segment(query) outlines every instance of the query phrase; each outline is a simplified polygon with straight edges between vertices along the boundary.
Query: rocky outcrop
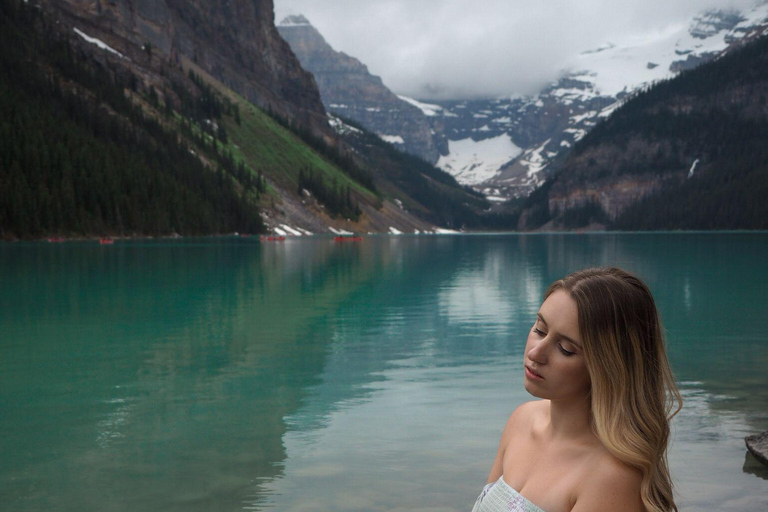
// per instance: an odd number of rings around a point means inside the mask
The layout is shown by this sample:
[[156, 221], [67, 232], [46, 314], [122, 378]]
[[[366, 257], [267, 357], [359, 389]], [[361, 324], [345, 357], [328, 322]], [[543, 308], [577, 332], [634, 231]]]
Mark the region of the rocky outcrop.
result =
[[665, 180], [658, 175], [650, 174], [639, 176], [617, 176], [593, 184], [578, 186], [554, 186], [549, 197], [548, 207], [551, 215], [556, 216], [564, 212], [594, 205], [598, 205], [607, 215], [610, 220], [614, 220], [628, 207], [646, 197], [661, 190], [666, 182], [674, 177], [669, 177]]
[[306, 128], [330, 141], [333, 137], [313, 78], [302, 67], [274, 27], [273, 0], [232, 0], [225, 2], [210, 2], [202, 0], [52, 0], [51, 5], [74, 26], [79, 26], [92, 36], [100, 39], [130, 58], [143, 58], [142, 53], [154, 59], [179, 63], [185, 57], [260, 107], [274, 112]]
[[327, 110], [342, 117], [356, 121], [394, 145], [431, 163], [435, 163], [440, 155], [433, 139], [432, 130], [424, 113], [418, 108], [401, 99], [385, 86], [380, 77], [371, 74], [366, 66], [357, 59], [342, 52], [335, 51], [304, 16], [289, 16], [278, 25], [279, 34], [288, 42], [304, 68], [313, 73], [324, 104]]
[[758, 434], [745, 437], [745, 442], [748, 449], [755, 457], [757, 459], [764, 464], [768, 465], [768, 431]]

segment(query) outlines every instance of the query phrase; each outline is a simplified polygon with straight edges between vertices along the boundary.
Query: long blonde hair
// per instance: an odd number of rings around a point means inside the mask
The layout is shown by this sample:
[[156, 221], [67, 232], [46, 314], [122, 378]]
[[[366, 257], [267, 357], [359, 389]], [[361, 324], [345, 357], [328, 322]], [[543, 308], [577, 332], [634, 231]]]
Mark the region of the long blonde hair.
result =
[[642, 472], [641, 497], [648, 512], [665, 512], [676, 511], [667, 459], [669, 420], [682, 408], [682, 400], [669, 364], [661, 322], [650, 289], [638, 278], [618, 267], [584, 269], [551, 284], [545, 296], [559, 289], [567, 291], [577, 304], [580, 335], [584, 345], [584, 356], [591, 380], [591, 405], [593, 429], [600, 440], [615, 457]]

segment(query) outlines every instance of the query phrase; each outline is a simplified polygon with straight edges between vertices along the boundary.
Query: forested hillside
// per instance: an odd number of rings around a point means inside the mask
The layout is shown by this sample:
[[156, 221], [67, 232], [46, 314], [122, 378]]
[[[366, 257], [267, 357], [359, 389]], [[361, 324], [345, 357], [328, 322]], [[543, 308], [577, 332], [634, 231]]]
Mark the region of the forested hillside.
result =
[[522, 224], [528, 229], [542, 227], [572, 229], [591, 225], [630, 230], [663, 229], [768, 229], [768, 106], [768, 37], [763, 37], [716, 60], [649, 88], [629, 100], [609, 118], [597, 126], [576, 146], [559, 172], [543, 190], [530, 198]]
[[[402, 197], [401, 207], [434, 224], [455, 229], [512, 231], [517, 226], [519, 213], [514, 209], [491, 212], [490, 204], [483, 195], [466, 186], [461, 186], [454, 177], [422, 159], [395, 148], [375, 134], [368, 131], [360, 124], [346, 118], [342, 122], [353, 129], [345, 131], [343, 139], [355, 149], [367, 166], [376, 170], [376, 175], [382, 177], [381, 186], [382, 191], [393, 197]], [[398, 190], [408, 190], [408, 196], [398, 195]]]
[[[80, 30], [70, 11], [58, 11], [50, 5], [34, 6], [20, 0], [0, 0], [0, 239], [51, 237], [150, 236], [277, 232], [281, 230], [327, 232], [330, 228], [358, 231], [424, 231], [439, 226], [489, 225], [483, 212], [489, 205], [426, 163], [395, 163], [400, 157], [390, 147], [385, 163], [356, 151], [334, 136], [330, 128], [318, 130], [317, 120], [302, 125], [304, 116], [286, 117], [292, 106], [262, 110], [206, 71], [201, 65], [173, 48], [168, 54], [147, 41], [139, 49], [123, 36], [113, 35], [122, 53]], [[394, 203], [409, 203], [407, 212]], [[91, 27], [106, 35], [114, 33]]]
[[[0, 237], [7, 238], [64, 235], [70, 236], [204, 234], [238, 231], [261, 233], [264, 229], [255, 201], [261, 184], [254, 180], [237, 181], [232, 175], [245, 172], [214, 138], [188, 128], [189, 142], [177, 134], [168, 121], [179, 115], [166, 103], [165, 118], [158, 119], [154, 109], [142, 107], [143, 102], [160, 106], [155, 90], [138, 91], [136, 76], [114, 74], [74, 48], [48, 25], [39, 11], [15, 1], [0, 2], [0, 133]], [[186, 108], [220, 116], [210, 98], [202, 94], [185, 102]], [[200, 158], [197, 151], [205, 152], [205, 159]]]

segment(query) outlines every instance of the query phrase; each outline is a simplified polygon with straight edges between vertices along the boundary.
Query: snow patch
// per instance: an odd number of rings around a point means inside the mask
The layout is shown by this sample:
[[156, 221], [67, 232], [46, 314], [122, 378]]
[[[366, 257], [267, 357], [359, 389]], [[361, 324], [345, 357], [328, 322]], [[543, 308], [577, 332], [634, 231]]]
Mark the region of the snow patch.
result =
[[605, 118], [609, 117], [614, 111], [620, 107], [622, 103], [621, 101], [618, 101], [610, 105], [602, 110], [598, 115], [598, 117]]
[[337, 235], [354, 235], [354, 233], [341, 229], [336, 229], [332, 227], [329, 226], [329, 230], [333, 233]]
[[696, 159], [693, 163], [691, 167], [687, 176], [687, 178], [691, 178], [694, 174], [694, 172], [699, 162], [699, 159]]
[[77, 28], [73, 28], [74, 32], [78, 34], [81, 37], [87, 42], [93, 44], [102, 49], [110, 52], [122, 58], [129, 60], [122, 54], [105, 43], [99, 39], [89, 36]]
[[404, 144], [404, 139], [399, 135], [379, 135], [380, 138], [385, 141], [391, 144]]
[[574, 128], [568, 128], [564, 130], [565, 133], [569, 133], [573, 134], [574, 141], [578, 141], [582, 139], [586, 134], [588, 132], [584, 129]]
[[359, 129], [345, 123], [340, 119], [336, 117], [331, 114], [327, 114], [328, 118], [329, 125], [340, 135], [345, 135], [349, 133], [363, 133]]
[[543, 151], [550, 141], [552, 139], [547, 139], [543, 144], [527, 152], [525, 156], [520, 160], [520, 164], [528, 168], [527, 175], [529, 182], [534, 182], [538, 183], [538, 173], [547, 166], [547, 160], [542, 155]]
[[475, 141], [471, 138], [455, 141], [448, 140], [449, 152], [448, 156], [441, 156], [436, 166], [454, 176], [460, 184], [475, 185], [486, 181], [496, 175], [501, 167], [511, 161], [522, 153], [522, 149], [515, 144], [507, 132], [499, 136], [479, 141]]
[[424, 103], [408, 97], [397, 95], [400, 99], [420, 109], [425, 115], [430, 117], [439, 115], [443, 110], [441, 106], [433, 104]]
[[393, 227], [390, 227], [389, 230], [390, 233], [394, 235], [400, 235], [403, 233], [397, 229]]
[[292, 235], [297, 236], [301, 236], [302, 234], [301, 232], [285, 224], [282, 224], [281, 226], [283, 230], [284, 230]]
[[571, 116], [569, 122], [572, 124], [576, 124], [581, 123], [587, 119], [595, 118], [599, 113], [596, 111], [590, 111], [579, 115]]

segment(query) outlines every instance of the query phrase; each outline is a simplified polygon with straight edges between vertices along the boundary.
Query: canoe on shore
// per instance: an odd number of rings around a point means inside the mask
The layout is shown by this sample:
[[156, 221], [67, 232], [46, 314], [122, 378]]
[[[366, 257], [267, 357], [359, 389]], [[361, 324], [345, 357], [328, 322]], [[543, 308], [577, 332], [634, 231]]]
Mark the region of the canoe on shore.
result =
[[768, 465], [768, 430], [762, 433], [745, 437], [745, 442], [748, 449], [755, 457], [757, 459], [764, 464]]

